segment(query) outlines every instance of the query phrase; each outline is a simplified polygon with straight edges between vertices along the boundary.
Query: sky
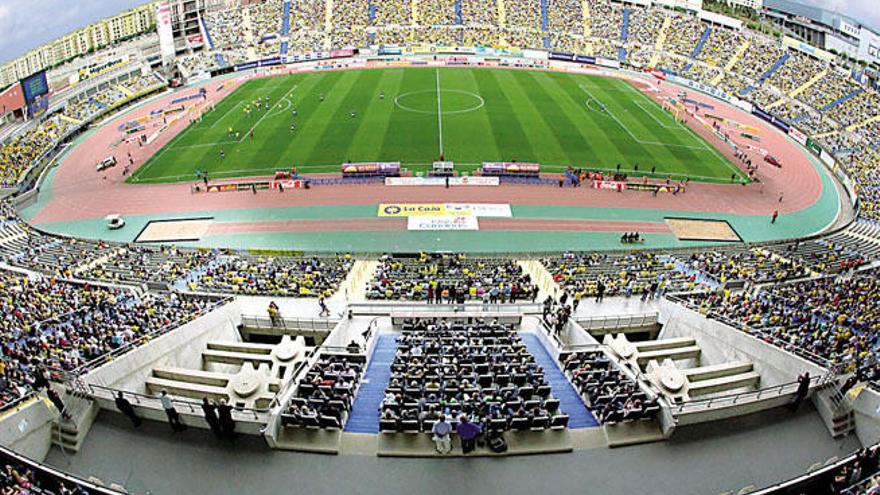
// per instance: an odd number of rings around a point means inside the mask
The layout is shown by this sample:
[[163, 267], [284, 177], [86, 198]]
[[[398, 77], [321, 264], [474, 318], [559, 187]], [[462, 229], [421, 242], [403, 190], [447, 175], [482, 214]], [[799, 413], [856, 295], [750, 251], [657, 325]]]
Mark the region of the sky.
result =
[[[26, 52], [51, 40], [102, 18], [111, 16], [129, 8], [145, 3], [147, 0], [0, 0], [0, 65]], [[844, 13], [864, 22], [880, 32], [880, 11], [877, 7], [877, 0], [795, 0]]]

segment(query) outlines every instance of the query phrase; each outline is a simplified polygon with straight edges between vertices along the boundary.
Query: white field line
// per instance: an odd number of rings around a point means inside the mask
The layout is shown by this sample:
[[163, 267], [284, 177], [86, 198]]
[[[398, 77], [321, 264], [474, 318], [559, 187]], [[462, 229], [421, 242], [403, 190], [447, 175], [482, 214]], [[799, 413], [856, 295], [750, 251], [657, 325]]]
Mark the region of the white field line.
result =
[[440, 77], [439, 68], [435, 69], [436, 77], [437, 101], [438, 134], [439, 142], [439, 150], [441, 157], [444, 153], [443, 143], [442, 122], [442, 117], [440, 89]]
[[642, 103], [637, 100], [633, 100], [633, 103], [638, 107], [661, 127], [667, 129], [671, 129], [676, 130], [681, 128], [682, 124], [676, 121], [672, 124], [667, 123], [662, 121], [654, 115], [652, 111], [644, 106]]
[[[278, 101], [258, 119], [258, 121], [246, 132], [245, 132], [237, 142], [241, 142], [245, 140], [250, 132], [254, 130], [266, 117], [270, 115], [273, 111], [282, 101], [286, 101], [288, 96], [299, 86], [295, 84]], [[288, 100], [288, 106], [290, 103]]]
[[[729, 160], [724, 157], [713, 147], [707, 144], [703, 138], [696, 134], [696, 132], [688, 126], [680, 122], [675, 123], [682, 128], [706, 149], [722, 162], [729, 169], [733, 171], [740, 176], [742, 172], [738, 168], [731, 164]], [[626, 86], [632, 93], [636, 94], [640, 97], [645, 98], [645, 95], [636, 90], [635, 88], [628, 84]], [[660, 123], [651, 113], [644, 109], [638, 100], [633, 100], [637, 105], [657, 122]]]
[[665, 143], [661, 142], [644, 140], [638, 137], [605, 105], [588, 90], [582, 83], [579, 87], [592, 99], [601, 104], [604, 111], [610, 117], [636, 142], [642, 145], [660, 146], [670, 148], [698, 149], [702, 149], [706, 146], [694, 146], [671, 143]]
[[240, 106], [242, 102], [240, 101], [239, 101], [228, 110], [218, 119], [208, 128], [213, 128], [221, 121], [226, 117], [234, 110]]

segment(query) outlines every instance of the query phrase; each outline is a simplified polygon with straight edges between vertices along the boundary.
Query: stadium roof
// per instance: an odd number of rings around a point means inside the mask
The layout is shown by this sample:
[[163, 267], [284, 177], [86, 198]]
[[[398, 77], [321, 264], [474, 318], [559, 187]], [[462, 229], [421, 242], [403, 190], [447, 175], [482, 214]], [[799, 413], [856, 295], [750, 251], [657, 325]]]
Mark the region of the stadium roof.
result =
[[789, 0], [764, 0], [763, 7], [790, 13], [799, 16], [839, 29], [841, 20], [845, 21], [851, 24], [862, 26], [872, 31], [876, 34], [880, 34], [877, 29], [867, 23], [847, 15], [821, 7], [806, 4]]

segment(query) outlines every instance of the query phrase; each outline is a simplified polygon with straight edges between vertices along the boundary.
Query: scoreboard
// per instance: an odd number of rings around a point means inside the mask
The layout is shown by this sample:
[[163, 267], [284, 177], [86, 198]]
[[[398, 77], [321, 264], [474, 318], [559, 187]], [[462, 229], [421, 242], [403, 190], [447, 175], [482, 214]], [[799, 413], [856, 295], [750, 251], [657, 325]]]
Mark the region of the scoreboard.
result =
[[37, 98], [48, 93], [49, 89], [45, 71], [42, 71], [25, 78], [21, 83], [24, 93], [24, 98], [27, 103], [31, 103]]

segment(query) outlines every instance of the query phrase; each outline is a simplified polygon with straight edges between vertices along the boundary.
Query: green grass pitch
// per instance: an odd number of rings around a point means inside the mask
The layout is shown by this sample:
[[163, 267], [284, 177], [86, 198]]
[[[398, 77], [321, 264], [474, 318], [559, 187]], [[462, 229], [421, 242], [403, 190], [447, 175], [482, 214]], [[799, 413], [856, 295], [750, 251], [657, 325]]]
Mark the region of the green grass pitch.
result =
[[[614, 170], [619, 163], [624, 171], [638, 166], [643, 173], [656, 166], [656, 176], [689, 177], [695, 181], [728, 182], [734, 173], [740, 180], [746, 177], [713, 147], [628, 83], [613, 79], [548, 72], [462, 68], [401, 68], [307, 73], [248, 81], [216, 105], [215, 109], [175, 137], [132, 175], [128, 182], [149, 183], [194, 180], [196, 169], [207, 170], [211, 178], [264, 175], [295, 165], [303, 173], [338, 172], [343, 162], [398, 161], [413, 171], [425, 170], [442, 155], [463, 170], [474, 169], [483, 161], [539, 162], [549, 171], [561, 171], [566, 167]], [[269, 109], [255, 110], [252, 101], [268, 96]], [[239, 136], [228, 134], [231, 127]]]

